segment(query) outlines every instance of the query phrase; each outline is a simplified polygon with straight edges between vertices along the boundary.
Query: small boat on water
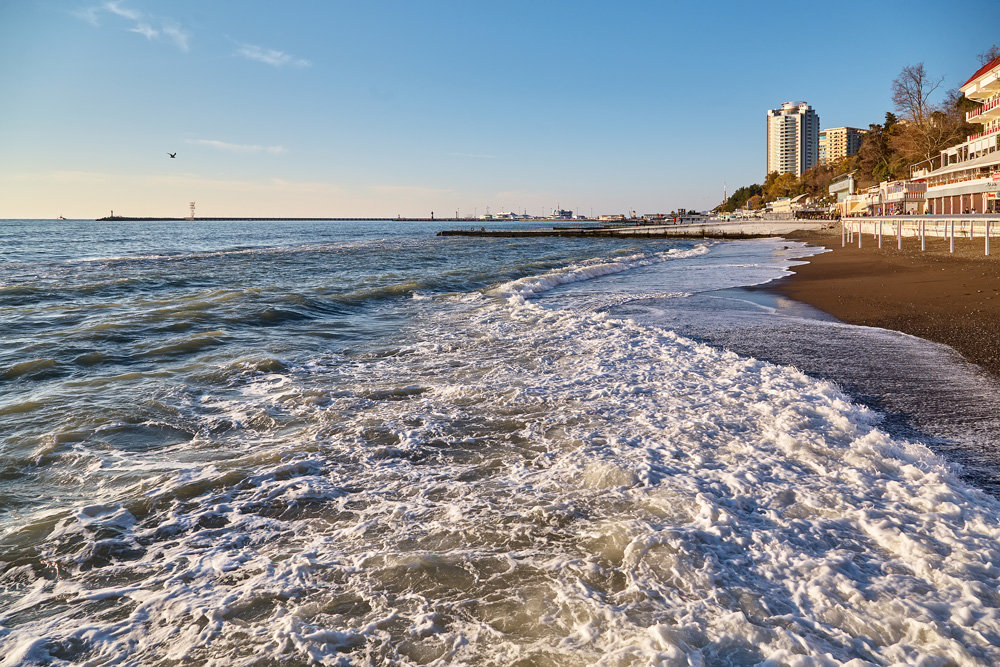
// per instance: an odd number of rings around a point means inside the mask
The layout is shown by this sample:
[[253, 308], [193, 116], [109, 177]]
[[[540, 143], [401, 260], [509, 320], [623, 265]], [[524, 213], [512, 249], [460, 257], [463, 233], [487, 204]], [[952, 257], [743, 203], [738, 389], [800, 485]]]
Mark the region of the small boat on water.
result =
[[57, 220], [63, 221], [67, 219], [65, 217], [60, 215], [60, 216], [57, 217]]

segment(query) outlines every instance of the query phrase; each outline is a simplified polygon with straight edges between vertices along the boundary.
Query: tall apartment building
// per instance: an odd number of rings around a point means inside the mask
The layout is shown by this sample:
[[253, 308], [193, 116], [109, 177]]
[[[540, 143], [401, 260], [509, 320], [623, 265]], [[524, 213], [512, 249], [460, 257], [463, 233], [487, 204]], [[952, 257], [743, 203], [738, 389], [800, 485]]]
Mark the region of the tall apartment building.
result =
[[775, 172], [782, 173], [791, 172], [798, 176], [818, 162], [819, 154], [819, 116], [806, 102], [785, 102], [780, 108], [767, 110], [767, 173]]
[[863, 136], [867, 130], [848, 127], [838, 127], [819, 131], [818, 160], [819, 164], [832, 164], [847, 156], [856, 154], [860, 148]]

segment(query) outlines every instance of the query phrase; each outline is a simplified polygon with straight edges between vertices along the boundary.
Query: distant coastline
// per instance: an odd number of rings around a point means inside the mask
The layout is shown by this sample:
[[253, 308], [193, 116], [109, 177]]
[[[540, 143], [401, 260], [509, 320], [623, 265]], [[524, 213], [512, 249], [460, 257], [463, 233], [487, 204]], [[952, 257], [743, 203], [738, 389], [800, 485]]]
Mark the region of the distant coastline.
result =
[[700, 219], [704, 216], [694, 216], [684, 215], [676, 216], [664, 215], [629, 218], [576, 217], [570, 218], [554, 216], [550, 217], [536, 216], [512, 217], [434, 217], [374, 216], [365, 217], [351, 216], [321, 217], [271, 216], [212, 216], [200, 217], [128, 216], [112, 215], [94, 219], [95, 221], [126, 222], [142, 221], [150, 222], [259, 221], [367, 221], [390, 222], [437, 222], [482, 224], [487, 223], [562, 223], [567, 224], [590, 223], [599, 223], [620, 226], [630, 226], [656, 224], [668, 224], [672, 220], [685, 220]]
[[95, 221], [127, 222], [190, 222], [213, 221], [287, 221], [291, 220], [302, 221], [379, 221], [420, 222], [474, 222], [478, 220], [467, 218], [423, 218], [401, 217], [268, 217], [247, 216], [227, 217], [171, 217], [149, 216], [106, 216], [101, 218], [96, 218]]

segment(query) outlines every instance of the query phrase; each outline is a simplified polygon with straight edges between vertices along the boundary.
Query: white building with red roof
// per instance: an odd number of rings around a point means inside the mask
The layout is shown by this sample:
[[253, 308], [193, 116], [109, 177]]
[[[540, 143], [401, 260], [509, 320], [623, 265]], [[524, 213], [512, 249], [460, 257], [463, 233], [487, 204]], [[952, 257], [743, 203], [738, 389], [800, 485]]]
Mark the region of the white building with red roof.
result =
[[[944, 150], [932, 163], [917, 166], [912, 175], [914, 180], [926, 183], [927, 212], [933, 214], [952, 214], [1000, 212], [1000, 106], [1000, 56], [981, 67], [959, 90], [968, 98], [981, 103], [980, 107], [967, 113], [967, 121], [984, 125], [982, 131], [967, 137], [967, 141]], [[935, 162], [940, 165], [934, 169], [930, 168]]]
[[967, 112], [966, 117], [967, 121], [983, 125], [983, 132], [973, 135], [970, 140], [992, 135], [1000, 131], [1000, 55], [978, 70], [960, 89], [967, 98], [982, 102], [980, 108]]

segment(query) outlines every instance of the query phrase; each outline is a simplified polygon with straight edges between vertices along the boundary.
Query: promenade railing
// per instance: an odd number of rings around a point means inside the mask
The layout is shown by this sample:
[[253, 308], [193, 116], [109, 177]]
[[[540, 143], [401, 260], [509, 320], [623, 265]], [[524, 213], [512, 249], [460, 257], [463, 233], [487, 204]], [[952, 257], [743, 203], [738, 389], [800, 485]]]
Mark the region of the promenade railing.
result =
[[881, 249], [884, 237], [896, 237], [898, 249], [902, 249], [902, 237], [919, 237], [921, 241], [921, 251], [926, 250], [926, 237], [945, 238], [949, 239], [949, 251], [954, 252], [955, 238], [974, 239], [979, 238], [983, 239], [985, 255], [990, 255], [990, 242], [993, 237], [1000, 237], [1000, 214], [974, 214], [970, 215], [907, 215], [846, 218], [842, 219], [842, 246], [856, 243], [860, 249], [863, 245], [863, 236], [869, 233]]

